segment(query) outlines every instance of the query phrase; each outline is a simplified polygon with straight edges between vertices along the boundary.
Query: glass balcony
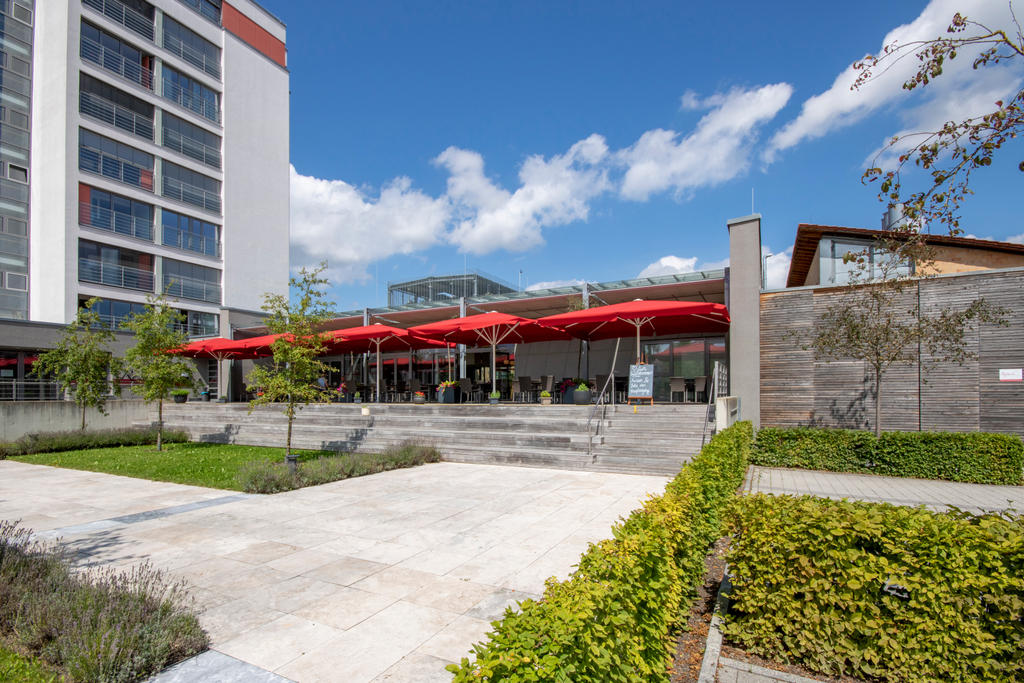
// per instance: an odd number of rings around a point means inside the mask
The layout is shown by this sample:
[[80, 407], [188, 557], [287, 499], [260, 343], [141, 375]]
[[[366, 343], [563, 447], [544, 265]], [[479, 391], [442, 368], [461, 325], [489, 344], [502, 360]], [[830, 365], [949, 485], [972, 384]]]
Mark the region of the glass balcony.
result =
[[199, 96], [191, 91], [186, 90], [176, 83], [165, 77], [162, 82], [162, 96], [172, 101], [184, 108], [194, 112], [215, 123], [221, 123], [219, 106], [214, 102]]
[[153, 193], [153, 171], [85, 146], [80, 146], [79, 155], [79, 168], [84, 171], [95, 173]]
[[153, 21], [118, 0], [83, 0], [83, 5], [91, 8], [149, 40], [154, 40], [154, 28]]
[[137, 136], [150, 141], [154, 140], [154, 126], [153, 121], [92, 93], [81, 91], [80, 96], [80, 112], [86, 115]]
[[188, 137], [183, 136], [178, 132], [164, 127], [161, 141], [163, 146], [217, 169], [221, 169], [221, 155], [220, 150]]
[[168, 274], [164, 274], [163, 281], [163, 287], [169, 296], [173, 296], [217, 304], [221, 304], [221, 288], [219, 284], [193, 278]]
[[163, 229], [162, 240], [163, 245], [216, 257], [221, 257], [221, 245], [218, 240], [208, 238], [198, 234], [177, 229], [165, 225]]
[[190, 184], [182, 182], [172, 178], [164, 177], [162, 181], [162, 196], [184, 202], [218, 214], [221, 212], [221, 200], [219, 195], [212, 193]]
[[78, 280], [82, 282], [99, 284], [128, 289], [153, 292], [154, 280], [153, 272], [146, 270], [84, 258], [79, 258], [79, 265]]
[[153, 229], [153, 223], [151, 219], [142, 218], [120, 211], [105, 208], [85, 202], [79, 202], [79, 224], [85, 226], [96, 228], [147, 241], [152, 241]]
[[220, 63], [211, 56], [203, 53], [184, 43], [176, 37], [165, 33], [163, 40], [163, 47], [172, 53], [180, 57], [185, 61], [219, 80], [221, 76]]
[[92, 39], [82, 36], [80, 52], [83, 60], [93, 63], [126, 79], [148, 90], [153, 90], [153, 71], [137, 62], [128, 60], [120, 54], [107, 49]]

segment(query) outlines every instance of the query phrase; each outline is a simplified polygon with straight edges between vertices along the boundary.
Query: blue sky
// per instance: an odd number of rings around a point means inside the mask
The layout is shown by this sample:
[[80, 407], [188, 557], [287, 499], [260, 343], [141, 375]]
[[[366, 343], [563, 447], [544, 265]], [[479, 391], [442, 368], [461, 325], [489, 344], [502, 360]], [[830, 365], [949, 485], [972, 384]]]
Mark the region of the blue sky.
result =
[[[923, 92], [908, 94], [899, 88], [912, 63], [906, 62], [865, 91], [849, 92], [850, 63], [891, 40], [938, 35], [956, 10], [1003, 27], [1009, 22], [1005, 0], [831, 3], [529, 2], [314, 2], [310, 0], [260, 0], [287, 24], [291, 79], [292, 267], [329, 260], [333, 302], [339, 310], [386, 304], [386, 282], [477, 269], [523, 287], [580, 280], [603, 281], [720, 265], [728, 257], [726, 220], [752, 211], [763, 214], [763, 243], [771, 250], [770, 275], [777, 282], [783, 275], [798, 222], [875, 228], [883, 211], [873, 187], [861, 185], [861, 173], [889, 135], [980, 112], [1021, 86], [1024, 64], [974, 72], [963, 58]], [[1019, 203], [1021, 143], [1015, 142], [975, 183], [976, 194], [965, 209], [963, 227], [979, 237], [1024, 241]]]

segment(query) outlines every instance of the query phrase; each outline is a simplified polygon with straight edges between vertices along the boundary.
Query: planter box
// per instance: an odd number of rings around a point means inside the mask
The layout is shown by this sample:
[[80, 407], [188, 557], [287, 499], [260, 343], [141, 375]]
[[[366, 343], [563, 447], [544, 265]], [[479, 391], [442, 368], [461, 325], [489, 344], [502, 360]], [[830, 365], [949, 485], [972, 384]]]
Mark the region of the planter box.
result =
[[449, 386], [437, 392], [438, 403], [454, 404], [456, 402], [455, 397], [455, 386]]
[[172, 400], [173, 398], [174, 403], [181, 404], [186, 403], [188, 396], [186, 395], [172, 395]]
[[540, 401], [541, 405], [551, 405], [552, 403], [552, 397], [548, 396], [546, 397], [540, 397]]
[[591, 403], [591, 392], [588, 390], [576, 390], [572, 392], [573, 396], [573, 403], [577, 405], [585, 405]]
[[425, 402], [425, 397], [421, 396], [414, 396], [412, 400], [413, 404], [424, 404]]
[[489, 403], [492, 405], [498, 405], [498, 404], [500, 400], [499, 398], [489, 398]]

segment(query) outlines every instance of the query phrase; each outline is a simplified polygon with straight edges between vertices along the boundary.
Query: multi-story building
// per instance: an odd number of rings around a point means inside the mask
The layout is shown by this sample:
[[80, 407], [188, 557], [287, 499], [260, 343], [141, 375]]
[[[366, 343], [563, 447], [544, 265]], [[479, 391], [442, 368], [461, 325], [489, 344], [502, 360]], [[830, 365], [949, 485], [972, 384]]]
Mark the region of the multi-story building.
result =
[[0, 288], [0, 317], [63, 324], [73, 319], [82, 302], [98, 296], [102, 315], [115, 326], [145, 303], [147, 295], [166, 291], [184, 313], [192, 335], [229, 334], [231, 326], [251, 321], [266, 291], [286, 292], [288, 272], [289, 181], [289, 103], [284, 24], [249, 0], [0, 0], [0, 74], [0, 156], [4, 177], [0, 179]]

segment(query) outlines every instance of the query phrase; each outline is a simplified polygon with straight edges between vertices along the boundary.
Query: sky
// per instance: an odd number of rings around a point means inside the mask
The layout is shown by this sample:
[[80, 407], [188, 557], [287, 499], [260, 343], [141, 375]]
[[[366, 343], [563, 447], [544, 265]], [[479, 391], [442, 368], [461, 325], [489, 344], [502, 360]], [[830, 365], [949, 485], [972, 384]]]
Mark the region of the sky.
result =
[[[770, 286], [783, 284], [798, 223], [878, 228], [884, 208], [874, 187], [860, 178], [881, 152], [880, 164], [892, 163], [883, 146], [891, 136], [990, 111], [995, 101], [1016, 92], [1024, 81], [1024, 61], [977, 70], [961, 55], [929, 87], [909, 93], [900, 87], [916, 63], [905, 59], [862, 90], [851, 91], [854, 61], [891, 43], [941, 35], [957, 10], [994, 28], [1011, 26], [1007, 0], [912, 1], [683, 3], [522, 0], [326, 2], [309, 0], [259, 0], [286, 24], [291, 96], [291, 262], [293, 270], [326, 260], [335, 310], [385, 306], [387, 283], [475, 270], [523, 289], [717, 268], [728, 264], [728, 219], [760, 212]], [[970, 236], [1024, 242], [1024, 224], [1019, 209], [1021, 144], [1014, 140], [974, 180], [961, 225]]]

